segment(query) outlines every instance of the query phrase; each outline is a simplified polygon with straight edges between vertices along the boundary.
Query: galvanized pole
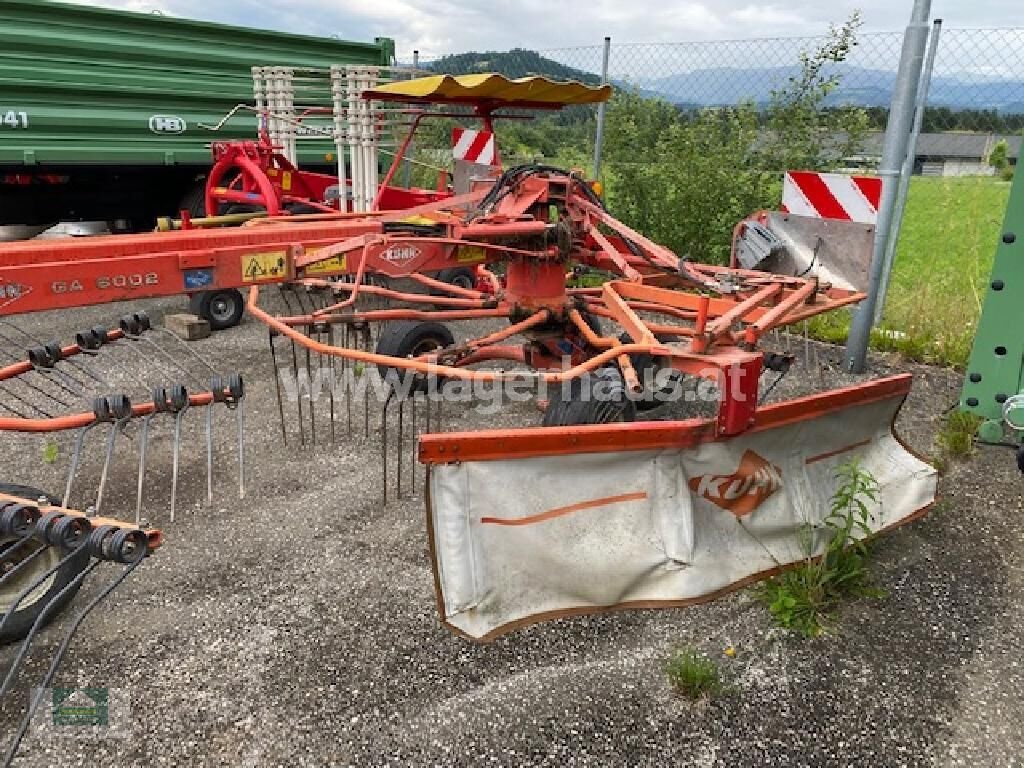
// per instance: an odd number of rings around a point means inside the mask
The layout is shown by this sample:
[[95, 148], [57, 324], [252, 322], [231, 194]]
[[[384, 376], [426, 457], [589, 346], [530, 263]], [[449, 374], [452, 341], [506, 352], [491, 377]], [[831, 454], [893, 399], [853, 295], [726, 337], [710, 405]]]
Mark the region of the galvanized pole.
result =
[[885, 255], [894, 212], [898, 189], [898, 181], [902, 174], [912, 127], [917, 93], [929, 31], [930, 0], [915, 0], [911, 18], [906, 30], [891, 102], [879, 174], [883, 182], [867, 297], [861, 304], [853, 319], [846, 349], [846, 369], [853, 374], [865, 372], [868, 347], [885, 266]]
[[[594, 150], [593, 175], [594, 180], [599, 179], [604, 135], [604, 126], [606, 107], [606, 103], [602, 102], [598, 105], [596, 130]], [[607, 84], [610, 53], [611, 38], [607, 35], [604, 39], [601, 78], [601, 84]]]
[[875, 310], [874, 319], [875, 325], [880, 322], [884, 309], [893, 266], [902, 226], [911, 178], [913, 174], [916, 155], [916, 146], [921, 129], [927, 103], [933, 69], [942, 23], [942, 19], [936, 19], [933, 23], [926, 58], [917, 97], [917, 103], [914, 123], [899, 185], [893, 222], [889, 234], [878, 300]]
[[[412, 174], [413, 166], [411, 160], [415, 150], [414, 141], [411, 140], [406, 149], [406, 155], [403, 166], [403, 187], [410, 190], [412, 186]], [[419, 50], [413, 50], [413, 60], [412, 65], [414, 70], [419, 70]]]

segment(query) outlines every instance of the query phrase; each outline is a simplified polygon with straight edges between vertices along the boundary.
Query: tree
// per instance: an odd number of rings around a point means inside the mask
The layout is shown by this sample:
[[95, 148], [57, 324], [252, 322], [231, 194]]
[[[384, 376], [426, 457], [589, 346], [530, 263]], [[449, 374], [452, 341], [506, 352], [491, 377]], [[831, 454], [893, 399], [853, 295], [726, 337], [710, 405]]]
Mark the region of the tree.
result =
[[1013, 178], [1014, 170], [1010, 163], [1009, 156], [1009, 148], [1006, 140], [1002, 139], [995, 144], [989, 155], [988, 163], [1004, 181], [1008, 181]]
[[760, 114], [753, 103], [685, 111], [665, 102], [635, 94], [619, 94], [613, 99], [607, 114], [604, 165], [608, 200], [614, 215], [679, 254], [714, 263], [725, 263], [729, 257], [732, 231], [738, 221], [757, 210], [779, 205], [782, 173], [791, 169], [827, 170], [836, 167], [859, 147], [869, 123], [865, 110], [851, 106], [825, 107], [826, 98], [840, 85], [840, 74], [836, 67], [853, 49], [860, 18], [855, 12], [845, 24], [831, 29], [827, 40], [818, 48], [800, 55], [801, 72], [784, 87], [772, 92], [767, 109]]

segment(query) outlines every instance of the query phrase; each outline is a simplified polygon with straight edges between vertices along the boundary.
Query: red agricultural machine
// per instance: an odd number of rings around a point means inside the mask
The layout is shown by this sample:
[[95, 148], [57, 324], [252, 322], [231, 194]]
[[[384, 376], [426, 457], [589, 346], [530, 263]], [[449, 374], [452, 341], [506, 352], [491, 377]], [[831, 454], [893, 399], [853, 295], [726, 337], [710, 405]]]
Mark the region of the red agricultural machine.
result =
[[[442, 620], [460, 635], [483, 641], [538, 619], [599, 610], [685, 604], [714, 597], [823, 550], [822, 520], [828, 515], [837, 464], [856, 457], [880, 484], [871, 529], [881, 531], [921, 515], [934, 498], [936, 471], [907, 451], [892, 434], [892, 423], [911, 385], [904, 375], [766, 405], [770, 377], [784, 375], [793, 358], [761, 348], [775, 330], [861, 300], [862, 294], [801, 277], [690, 263], [614, 218], [581, 174], [533, 163], [468, 177], [467, 190], [403, 210], [268, 217], [241, 227], [10, 245], [0, 248], [1, 315], [168, 295], [199, 286], [207, 290], [246, 289], [249, 313], [268, 328], [283, 435], [288, 439], [281, 377], [304, 369], [348, 373], [320, 411], [320, 438], [313, 399], [296, 398], [300, 443], [334, 442], [336, 416], [351, 426], [354, 403], [370, 429], [368, 381], [380, 383], [382, 457], [387, 495], [389, 410], [399, 410], [398, 440], [407, 432], [401, 417], [427, 410], [416, 449], [426, 469], [427, 531]], [[220, 403], [238, 414], [240, 481], [244, 493], [241, 378], [213, 371], [197, 389], [180, 381], [155, 388], [145, 402], [107, 393], [86, 410], [62, 415], [18, 412], [0, 419], [0, 431], [106, 430], [112, 442], [125, 425], [202, 410], [208, 419]], [[371, 101], [472, 106], [485, 119], [495, 109], [603, 101], [611, 89], [489, 76], [438, 77], [385, 84], [363, 94]], [[116, 330], [87, 330], [70, 346], [43, 344], [0, 373], [0, 387], [31, 376], [80, 393], [86, 376], [74, 367], [94, 354], [142, 349], [156, 333], [144, 315], [129, 315]], [[541, 424], [489, 431], [442, 431], [441, 409], [453, 387], [503, 387], [525, 393], [545, 409]], [[681, 420], [645, 420], [644, 413], [696, 385], [707, 385], [707, 415]], [[453, 286], [428, 275], [470, 266], [476, 287]], [[581, 269], [610, 275], [600, 286], [568, 287]], [[98, 520], [64, 511], [72, 495], [70, 478], [60, 513], [104, 531]], [[38, 540], [38, 526], [21, 526], [10, 537]], [[127, 525], [131, 536], [160, 537], [144, 527]], [[26, 493], [11, 509], [38, 504]], [[401, 494], [402, 446], [395, 461]], [[94, 513], [102, 504], [104, 463]], [[163, 350], [177, 365], [187, 355]], [[329, 408], [329, 439], [322, 425]], [[407, 282], [426, 291], [400, 290]]]

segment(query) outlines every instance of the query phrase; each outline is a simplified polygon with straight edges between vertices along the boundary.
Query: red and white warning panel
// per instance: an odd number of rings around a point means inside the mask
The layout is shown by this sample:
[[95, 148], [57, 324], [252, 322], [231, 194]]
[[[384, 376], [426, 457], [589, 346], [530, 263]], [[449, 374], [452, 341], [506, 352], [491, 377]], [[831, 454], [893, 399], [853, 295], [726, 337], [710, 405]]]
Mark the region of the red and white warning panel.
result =
[[484, 165], [496, 165], [497, 155], [495, 137], [493, 133], [488, 131], [455, 127], [452, 134], [453, 154], [454, 159]]
[[783, 190], [782, 210], [792, 214], [816, 218], [841, 220], [872, 224], [876, 223], [882, 188], [882, 179], [878, 177], [804, 171], [790, 171], [785, 174]]

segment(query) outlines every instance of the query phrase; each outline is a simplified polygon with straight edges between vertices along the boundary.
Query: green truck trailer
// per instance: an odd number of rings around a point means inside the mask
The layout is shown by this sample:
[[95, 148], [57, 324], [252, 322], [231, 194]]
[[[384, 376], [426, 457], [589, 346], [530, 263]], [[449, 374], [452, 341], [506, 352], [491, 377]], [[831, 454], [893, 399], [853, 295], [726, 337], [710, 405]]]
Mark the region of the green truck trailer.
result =
[[[194, 197], [211, 162], [210, 141], [256, 137], [257, 123], [252, 113], [238, 115], [216, 133], [202, 126], [216, 125], [236, 104], [253, 102], [252, 66], [328, 67], [333, 64], [392, 65], [395, 45], [387, 38], [364, 43], [291, 34], [39, 0], [0, 0], [0, 240], [31, 236], [58, 222], [102, 222], [116, 232], [151, 229], [157, 216], [173, 214]], [[313, 141], [299, 158], [301, 163], [330, 170], [322, 151]]]

